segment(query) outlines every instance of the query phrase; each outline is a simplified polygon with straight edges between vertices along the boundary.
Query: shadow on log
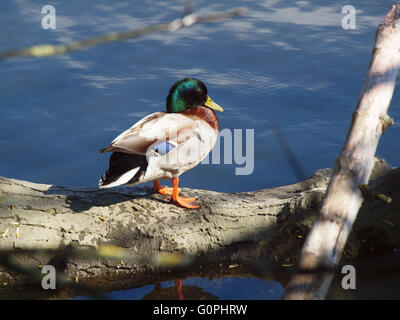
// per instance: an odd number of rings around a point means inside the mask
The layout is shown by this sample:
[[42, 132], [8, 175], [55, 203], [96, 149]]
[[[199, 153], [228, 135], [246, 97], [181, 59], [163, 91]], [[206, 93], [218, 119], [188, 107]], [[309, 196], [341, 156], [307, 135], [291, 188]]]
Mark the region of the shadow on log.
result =
[[[167, 280], [182, 279], [189, 277], [220, 277], [226, 275], [245, 275], [249, 273], [266, 278], [277, 280], [284, 284], [288, 279], [290, 267], [296, 260], [325, 192], [331, 173], [331, 169], [322, 169], [306, 180], [293, 185], [250, 192], [232, 193], [221, 193], [203, 190], [182, 190], [198, 197], [200, 206], [199, 210], [187, 210], [170, 204], [166, 196], [152, 193], [151, 188], [125, 187], [104, 190], [67, 188], [5, 178], [0, 178], [0, 251], [13, 253], [13, 261], [17, 264], [39, 270], [42, 265], [53, 264], [59, 272], [65, 272], [70, 278], [103, 292], [132, 288]], [[400, 246], [400, 235], [398, 228], [400, 224], [399, 209], [400, 170], [391, 168], [384, 160], [377, 157], [370, 187], [372, 192], [383, 193], [393, 198], [392, 204], [367, 201], [362, 208], [347, 247], [346, 258], [352, 259], [358, 256], [360, 249], [364, 250], [365, 238], [377, 232], [384, 233], [387, 248]], [[165, 252], [173, 252], [208, 257], [212, 261], [173, 271], [148, 264], [139, 264], [121, 260], [101, 259], [78, 259], [39, 254], [18, 254], [20, 250], [31, 249], [96, 248], [103, 243], [125, 248], [134, 254], [148, 256]], [[74, 296], [79, 292], [71, 289], [55, 292], [45, 292], [38, 283], [32, 284], [27, 277], [0, 265], [0, 284], [0, 298], [20, 297], [33, 298]], [[245, 261], [265, 261], [265, 268], [252, 269]], [[239, 263], [239, 268], [229, 269], [230, 263]], [[30, 290], [20, 289], [30, 285]]]

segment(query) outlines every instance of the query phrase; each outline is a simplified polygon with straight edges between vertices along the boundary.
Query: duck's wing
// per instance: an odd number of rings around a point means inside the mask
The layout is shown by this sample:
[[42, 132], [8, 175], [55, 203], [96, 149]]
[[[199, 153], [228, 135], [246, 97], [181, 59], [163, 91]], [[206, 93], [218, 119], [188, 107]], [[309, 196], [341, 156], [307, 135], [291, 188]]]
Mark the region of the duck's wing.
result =
[[198, 127], [198, 123], [190, 118], [178, 113], [170, 113], [159, 112], [148, 115], [137, 123], [114, 139], [109, 146], [98, 151], [101, 153], [106, 152], [119, 152], [143, 155], [145, 155], [149, 147], [158, 141], [168, 141], [173, 140], [187, 131], [193, 130]]

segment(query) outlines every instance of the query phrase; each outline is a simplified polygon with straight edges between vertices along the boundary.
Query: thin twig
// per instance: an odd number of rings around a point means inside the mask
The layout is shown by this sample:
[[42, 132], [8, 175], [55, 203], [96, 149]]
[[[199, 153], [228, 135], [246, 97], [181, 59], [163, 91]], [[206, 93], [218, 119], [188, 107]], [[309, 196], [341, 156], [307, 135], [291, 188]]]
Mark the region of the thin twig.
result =
[[195, 24], [215, 22], [220, 20], [244, 15], [246, 11], [244, 8], [237, 8], [227, 11], [208, 15], [200, 16], [193, 14], [185, 15], [183, 18], [177, 19], [169, 23], [158, 24], [134, 30], [118, 33], [113, 33], [79, 41], [64, 45], [51, 45], [47, 44], [41, 45], [36, 45], [23, 49], [7, 51], [0, 53], [0, 59], [28, 57], [44, 57], [62, 54], [101, 44], [114, 42], [129, 39], [136, 38], [158, 32], [174, 32], [184, 27], [191, 26]]
[[280, 146], [282, 151], [293, 170], [296, 176], [299, 181], [302, 181], [306, 179], [306, 176], [302, 167], [299, 161], [295, 155], [286, 138], [284, 133], [281, 129], [279, 125], [273, 125], [272, 128], [275, 134], [276, 138], [277, 141]]

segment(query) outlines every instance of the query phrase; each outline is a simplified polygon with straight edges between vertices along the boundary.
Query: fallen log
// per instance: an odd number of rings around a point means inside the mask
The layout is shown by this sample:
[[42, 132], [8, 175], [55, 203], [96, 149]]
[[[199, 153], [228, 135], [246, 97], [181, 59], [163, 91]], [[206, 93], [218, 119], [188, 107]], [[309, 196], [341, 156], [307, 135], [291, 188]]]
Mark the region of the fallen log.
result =
[[[332, 171], [326, 168], [316, 172], [311, 178], [293, 185], [249, 192], [231, 193], [222, 193], [204, 190], [183, 189], [183, 191], [198, 198], [200, 206], [199, 210], [189, 210], [177, 207], [169, 202], [167, 196], [154, 194], [150, 188], [140, 187], [124, 187], [109, 189], [70, 188], [36, 183], [0, 177], [0, 256], [6, 252], [17, 253], [13, 261], [22, 266], [37, 269], [46, 264], [57, 265], [57, 270], [63, 271], [72, 279], [92, 285], [105, 291], [136, 287], [161, 281], [196, 276], [220, 276], [224, 274], [246, 274], [250, 268], [230, 268], [228, 264], [260, 259], [273, 266], [290, 266], [296, 261], [305, 237], [313, 221], [324, 194]], [[370, 191], [384, 193], [393, 198], [392, 204], [367, 201], [360, 213], [358, 227], [353, 228], [354, 237], [349, 244], [349, 258], [356, 258], [368, 235], [361, 230], [382, 230], [387, 236], [387, 248], [400, 245], [400, 219], [397, 213], [399, 209], [400, 170], [391, 168], [383, 159], [376, 159], [373, 178], [381, 177], [370, 182]], [[172, 273], [168, 270], [121, 260], [99, 259], [80, 259], [37, 254], [17, 254], [23, 249], [62, 249], [70, 246], [78, 249], [97, 248], [105, 243], [124, 248], [137, 255], [151, 255], [166, 252], [205, 256], [212, 254], [212, 263], [193, 266]], [[24, 284], [29, 283], [29, 279], [15, 270], [5, 268], [0, 259], [0, 284], [6, 283], [5, 289], [0, 286], [0, 297], [20, 296]], [[37, 286], [30, 291], [24, 290], [28, 298], [45, 294], [41, 288]], [[280, 280], [283, 284], [287, 279], [287, 274]], [[390, 221], [392, 225], [387, 224], [383, 220]]]

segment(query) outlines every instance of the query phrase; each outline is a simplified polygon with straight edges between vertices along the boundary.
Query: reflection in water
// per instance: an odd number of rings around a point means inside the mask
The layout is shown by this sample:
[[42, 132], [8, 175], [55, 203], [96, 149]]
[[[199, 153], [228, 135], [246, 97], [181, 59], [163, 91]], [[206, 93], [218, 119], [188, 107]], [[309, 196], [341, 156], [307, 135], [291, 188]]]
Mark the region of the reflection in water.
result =
[[203, 300], [214, 300], [219, 298], [207, 292], [202, 288], [195, 286], [182, 286], [182, 280], [175, 280], [175, 286], [173, 286], [162, 288], [160, 283], [155, 283], [155, 289], [143, 297], [142, 300]]
[[[224, 278], [186, 278], [183, 280], [162, 282], [155, 283], [154, 285], [138, 288], [125, 290], [124, 296], [134, 299], [141, 299], [178, 300], [181, 298], [184, 300], [214, 300], [218, 299], [225, 300], [279, 300], [283, 293], [283, 288], [278, 279], [274, 281], [270, 280], [263, 280], [259, 278], [253, 278], [251, 274], [237, 275], [234, 276], [226, 274]], [[113, 292], [106, 295], [112, 299], [116, 299], [121, 298], [121, 292]], [[285, 275], [288, 268], [284, 268]]]

